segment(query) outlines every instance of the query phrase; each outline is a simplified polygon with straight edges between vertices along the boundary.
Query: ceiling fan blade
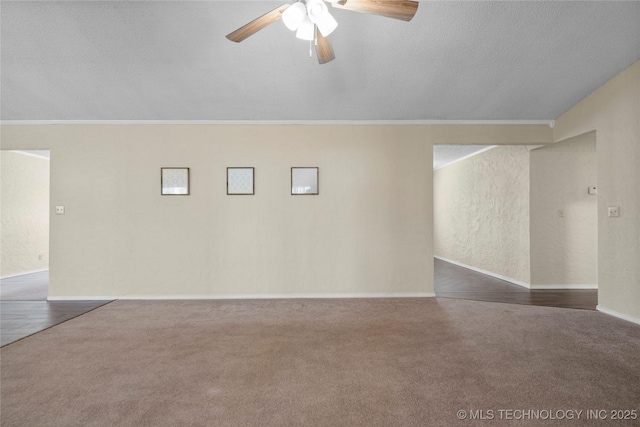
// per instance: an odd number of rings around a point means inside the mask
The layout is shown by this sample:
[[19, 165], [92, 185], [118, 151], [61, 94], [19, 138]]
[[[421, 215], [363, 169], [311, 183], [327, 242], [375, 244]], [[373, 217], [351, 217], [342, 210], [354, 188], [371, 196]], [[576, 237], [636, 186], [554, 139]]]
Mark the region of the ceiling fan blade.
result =
[[335, 59], [335, 57], [332, 46], [328, 38], [323, 36], [320, 31], [317, 31], [317, 39], [316, 52], [319, 64], [324, 64], [329, 62]]
[[332, 6], [341, 9], [384, 16], [387, 17], [406, 21], [410, 21], [416, 13], [419, 5], [419, 1], [403, 0], [331, 0]]
[[284, 4], [241, 27], [226, 36], [230, 40], [239, 43], [267, 26], [280, 19], [282, 14], [290, 5], [288, 4]]

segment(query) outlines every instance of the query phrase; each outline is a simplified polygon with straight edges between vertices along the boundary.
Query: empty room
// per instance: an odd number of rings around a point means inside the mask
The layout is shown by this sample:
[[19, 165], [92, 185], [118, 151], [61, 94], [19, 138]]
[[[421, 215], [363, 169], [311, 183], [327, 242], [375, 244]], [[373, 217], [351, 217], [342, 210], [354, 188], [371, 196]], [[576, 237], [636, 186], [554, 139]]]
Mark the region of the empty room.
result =
[[640, 413], [640, 1], [381, 1], [377, 0], [227, 1], [1, 1], [0, 54], [0, 215], [0, 425], [7, 426], [388, 426], [523, 425], [639, 425]]

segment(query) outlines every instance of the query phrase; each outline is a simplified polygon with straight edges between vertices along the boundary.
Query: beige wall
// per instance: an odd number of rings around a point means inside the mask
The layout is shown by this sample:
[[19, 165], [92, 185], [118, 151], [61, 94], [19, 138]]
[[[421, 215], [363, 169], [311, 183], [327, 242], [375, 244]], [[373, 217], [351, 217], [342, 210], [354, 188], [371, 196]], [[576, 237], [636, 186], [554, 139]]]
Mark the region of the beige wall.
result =
[[0, 173], [0, 216], [1, 220], [0, 231], [0, 278], [48, 269], [49, 248], [49, 160], [24, 154], [6, 151], [2, 151], [0, 155], [1, 162]]
[[[187, 200], [161, 211], [139, 206], [152, 186], [139, 172], [141, 167], [158, 168], [158, 162], [201, 164], [203, 152], [212, 157], [218, 144], [242, 143], [245, 148], [236, 150], [223, 160], [254, 160], [247, 141], [259, 141], [275, 149], [279, 141], [296, 149], [297, 161], [305, 160], [306, 146], [318, 147], [327, 142], [325, 159], [355, 159], [359, 156], [382, 157], [385, 145], [403, 141], [412, 156], [420, 154], [425, 171], [401, 182], [417, 188], [423, 178], [425, 192], [424, 213], [413, 211], [405, 215], [413, 225], [420, 214], [426, 224], [421, 243], [416, 239], [400, 242], [402, 254], [416, 245], [428, 259], [431, 255], [432, 235], [430, 154], [433, 144], [535, 144], [559, 141], [595, 130], [598, 156], [598, 263], [599, 309], [640, 321], [640, 159], [640, 61], [631, 66], [558, 118], [554, 129], [539, 125], [311, 126], [271, 125], [260, 126], [130, 125], [1, 125], [2, 149], [52, 149], [51, 204], [68, 203], [82, 214], [78, 221], [59, 218], [51, 224], [52, 257], [50, 261], [52, 291], [57, 295], [135, 294], [150, 291], [160, 295], [168, 290], [173, 294], [210, 289], [209, 294], [219, 294], [230, 287], [234, 293], [245, 293], [257, 286], [224, 284], [214, 269], [222, 264], [201, 262], [214, 259], [224, 241], [214, 242], [188, 270], [176, 283], [164, 278], [164, 272], [173, 280], [172, 265], [160, 264], [168, 256], [155, 249], [147, 253], [137, 247], [148, 248], [144, 241], [161, 239], [149, 233], [168, 222], [158, 216], [174, 215], [171, 219], [192, 220], [212, 230], [220, 230], [207, 215], [212, 208], [201, 214], [193, 211]], [[392, 289], [409, 276], [413, 277], [402, 289], [414, 288], [416, 282], [424, 281], [423, 291], [433, 291], [432, 268], [427, 261], [427, 269], [411, 268], [409, 272], [391, 271], [391, 264], [387, 263], [384, 277], [394, 280], [366, 285], [361, 282], [366, 266], [380, 258], [379, 249], [368, 248], [350, 276], [345, 268], [332, 277], [347, 284], [348, 289]], [[309, 277], [314, 292], [335, 292], [338, 282], [324, 286], [328, 273], [321, 273], [319, 282], [304, 271], [307, 264], [295, 265], [281, 261], [268, 267], [275, 270], [291, 268], [282, 283], [269, 283], [264, 292], [298, 290], [307, 291], [308, 285], [294, 282]], [[385, 223], [393, 230], [375, 241], [400, 241], [394, 230], [404, 228], [395, 222], [403, 217], [389, 208]], [[324, 245], [313, 262], [323, 267], [329, 267], [332, 256]], [[623, 214], [618, 218], [607, 218], [607, 206], [620, 206]], [[194, 242], [170, 234], [180, 251]], [[358, 233], [349, 231], [339, 240], [355, 246]], [[146, 182], [144, 192], [129, 180], [131, 176]], [[159, 284], [135, 283], [130, 277], [142, 277], [146, 283], [159, 277]], [[140, 264], [154, 273], [146, 277], [137, 272]], [[346, 157], [328, 154], [333, 149], [352, 154]], [[165, 149], [148, 159], [144, 153]], [[424, 155], [415, 151], [420, 143], [424, 144]], [[385, 177], [393, 167], [389, 165], [382, 168]], [[144, 225], [139, 229], [131, 229], [130, 223]], [[206, 181], [194, 182], [194, 191]], [[105, 155], [104, 164], [93, 157]], [[372, 155], [367, 148], [370, 143], [375, 147]], [[269, 277], [277, 277], [263, 266]], [[277, 158], [271, 149], [268, 158]], [[272, 250], [279, 250], [282, 245], [273, 245]], [[328, 228], [319, 225], [319, 232]], [[252, 255], [249, 260], [260, 262]], [[321, 192], [326, 183], [321, 180]]]
[[503, 146], [494, 148], [459, 162], [434, 171], [434, 233], [435, 239], [434, 252], [436, 256], [485, 271], [525, 285], [530, 283], [529, 250], [529, 152], [526, 146]]
[[[429, 294], [433, 292], [432, 143], [523, 144], [551, 142], [551, 128], [543, 125], [462, 125], [458, 126], [312, 125], [2, 125], [2, 148], [50, 148], [52, 153], [51, 174], [51, 205], [66, 205], [67, 215], [51, 217], [50, 295], [57, 297], [213, 296], [375, 294]], [[192, 196], [159, 196], [161, 166], [187, 166], [191, 168]], [[254, 166], [256, 170], [256, 196], [225, 196], [225, 168], [229, 166]], [[320, 166], [320, 196], [289, 196], [290, 166]]]
[[597, 162], [595, 132], [591, 132], [584, 135], [533, 150], [530, 154], [530, 165], [531, 281], [535, 288], [550, 287], [597, 287], [597, 247], [598, 235], [597, 196], [588, 194], [588, 186], [597, 186]]
[[[638, 61], [558, 118], [554, 130], [554, 140], [559, 141], [594, 130], [596, 134], [598, 162], [598, 265], [599, 309], [640, 321], [640, 61]], [[607, 206], [620, 206], [622, 215], [618, 218], [608, 218]]]

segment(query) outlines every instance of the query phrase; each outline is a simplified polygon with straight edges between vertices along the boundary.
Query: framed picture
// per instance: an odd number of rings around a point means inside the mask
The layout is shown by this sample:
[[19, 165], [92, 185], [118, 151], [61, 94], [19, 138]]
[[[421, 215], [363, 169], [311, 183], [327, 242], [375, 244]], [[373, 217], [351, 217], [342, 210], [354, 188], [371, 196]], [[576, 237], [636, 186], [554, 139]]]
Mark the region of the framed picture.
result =
[[291, 167], [291, 195], [319, 195], [319, 187], [318, 183], [319, 179], [319, 167]]
[[227, 195], [254, 195], [255, 186], [254, 167], [227, 167]]
[[190, 195], [190, 172], [189, 168], [175, 167], [165, 167], [161, 169], [161, 195]]

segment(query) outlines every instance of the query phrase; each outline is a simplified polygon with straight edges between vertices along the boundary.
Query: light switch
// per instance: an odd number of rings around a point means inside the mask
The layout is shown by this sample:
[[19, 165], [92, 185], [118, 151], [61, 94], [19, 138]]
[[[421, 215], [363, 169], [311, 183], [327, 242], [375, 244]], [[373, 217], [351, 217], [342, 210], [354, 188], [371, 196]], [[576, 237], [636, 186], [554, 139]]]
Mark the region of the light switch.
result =
[[620, 207], [615, 206], [611, 206], [609, 207], [608, 208], [608, 217], [619, 217], [620, 215]]
[[56, 206], [56, 211], [55, 211], [57, 215], [64, 215], [65, 211], [65, 207], [63, 206]]

